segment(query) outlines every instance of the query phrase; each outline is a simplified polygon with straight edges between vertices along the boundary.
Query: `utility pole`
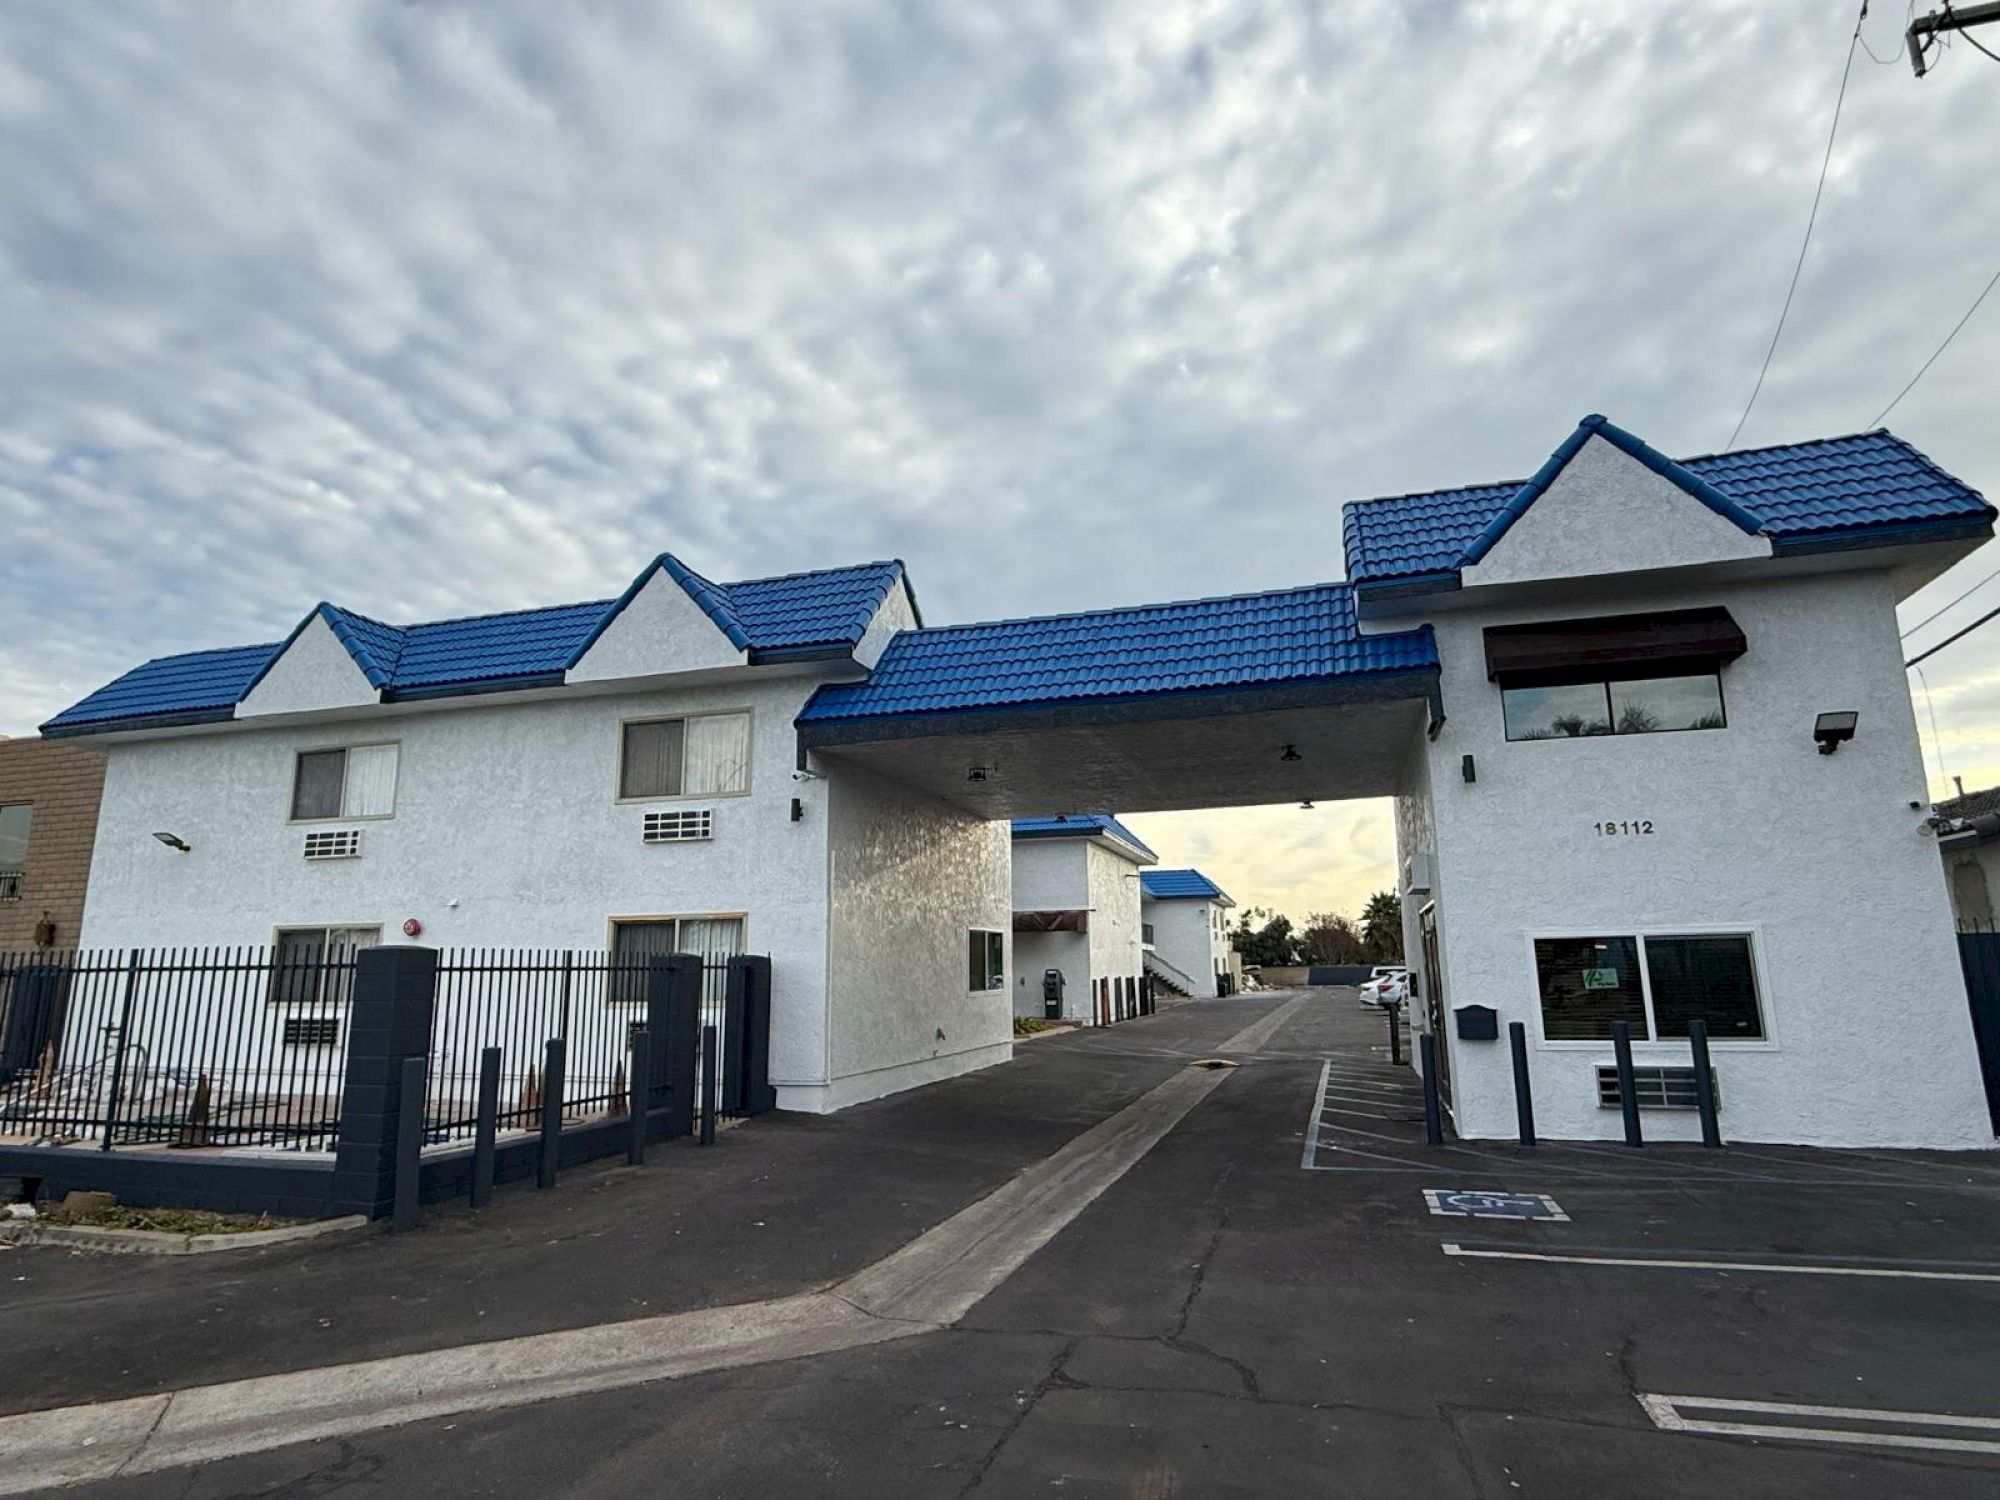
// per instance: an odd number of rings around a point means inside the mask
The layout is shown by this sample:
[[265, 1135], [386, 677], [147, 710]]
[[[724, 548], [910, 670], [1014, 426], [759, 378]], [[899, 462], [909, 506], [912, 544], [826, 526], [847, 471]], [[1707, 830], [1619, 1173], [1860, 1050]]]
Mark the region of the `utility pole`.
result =
[[1915, 75], [1920, 78], [1927, 72], [1926, 55], [1942, 33], [1970, 31], [1973, 27], [2000, 22], [2000, 3], [1985, 3], [1956, 8], [1948, 0], [1940, 11], [1912, 20], [1906, 34], [1907, 46]]

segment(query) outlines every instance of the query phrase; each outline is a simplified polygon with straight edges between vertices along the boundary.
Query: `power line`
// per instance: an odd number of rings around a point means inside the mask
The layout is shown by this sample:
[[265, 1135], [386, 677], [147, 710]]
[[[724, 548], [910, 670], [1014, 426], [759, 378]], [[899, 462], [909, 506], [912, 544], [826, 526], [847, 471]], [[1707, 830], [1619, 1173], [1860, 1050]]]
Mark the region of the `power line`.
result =
[[1787, 320], [1816, 223], [1855, 53], [1860, 43], [1862, 25], [1868, 13], [1868, 0], [1862, 0], [1844, 62], [1835, 108], [1810, 213], [1799, 253], [1775, 329], [1750, 397], [1723, 451], [1732, 450], [1759, 396]]
[[1976, 630], [2000, 614], [2000, 608], [1996, 608], [1906, 662], [1906, 668], [1914, 668], [1920, 663]]
[[1922, 689], [1927, 713], [1930, 720], [1932, 733], [1932, 746], [1938, 762], [1938, 768], [1941, 781], [1949, 779], [1934, 704], [1927, 680], [1921, 669], [1917, 667], [1916, 674]]
[[1906, 639], [1963, 601], [1985, 584], [2000, 574], [2000, 568], [1996, 568], [1950, 601], [1916, 624], [1901, 632], [1899, 639]]
[[1878, 426], [1912, 390], [1949, 346], [2000, 281], [2000, 269], [1993, 276], [1940, 344], [1897, 395], [1866, 427], [1872, 428]]

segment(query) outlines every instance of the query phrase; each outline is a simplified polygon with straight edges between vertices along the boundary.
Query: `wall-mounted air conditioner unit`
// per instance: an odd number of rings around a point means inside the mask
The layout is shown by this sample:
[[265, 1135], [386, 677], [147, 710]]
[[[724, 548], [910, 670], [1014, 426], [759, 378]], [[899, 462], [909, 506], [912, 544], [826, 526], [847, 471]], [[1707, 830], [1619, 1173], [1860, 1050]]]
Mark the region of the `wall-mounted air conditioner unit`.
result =
[[361, 832], [358, 828], [309, 832], [305, 835], [304, 858], [308, 861], [320, 861], [359, 858], [361, 853]]
[[644, 814], [642, 841], [649, 844], [707, 840], [712, 838], [712, 809], [691, 809], [667, 811], [649, 811]]
[[1419, 851], [1405, 858], [1403, 872], [1403, 884], [1405, 892], [1412, 895], [1430, 895], [1433, 887], [1433, 857], [1429, 851]]

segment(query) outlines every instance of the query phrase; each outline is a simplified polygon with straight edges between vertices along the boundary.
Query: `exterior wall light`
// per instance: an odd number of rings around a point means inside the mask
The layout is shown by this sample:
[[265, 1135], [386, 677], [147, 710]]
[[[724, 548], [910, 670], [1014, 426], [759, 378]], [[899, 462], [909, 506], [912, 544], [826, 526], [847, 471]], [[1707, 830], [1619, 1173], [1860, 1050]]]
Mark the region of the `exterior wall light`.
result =
[[191, 846], [177, 835], [171, 832], [155, 831], [152, 836], [164, 845], [172, 849], [182, 852], [191, 852]]
[[967, 781], [974, 784], [983, 783], [989, 780], [989, 768], [976, 765], [968, 769]]
[[1302, 759], [1294, 745], [1288, 743], [1283, 746], [1280, 758], [1282, 762], [1296, 762]]
[[1821, 713], [1817, 716], [1813, 733], [1814, 738], [1822, 755], [1831, 755], [1837, 750], [1840, 744], [1855, 737], [1858, 715], [1855, 711]]

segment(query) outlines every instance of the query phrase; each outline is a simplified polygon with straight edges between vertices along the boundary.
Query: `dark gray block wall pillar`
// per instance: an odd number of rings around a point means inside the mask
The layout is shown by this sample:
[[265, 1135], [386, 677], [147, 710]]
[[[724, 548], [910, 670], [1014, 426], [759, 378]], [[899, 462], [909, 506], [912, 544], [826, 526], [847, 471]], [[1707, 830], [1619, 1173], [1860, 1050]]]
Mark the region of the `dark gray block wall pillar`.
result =
[[721, 1107], [725, 1114], [755, 1115], [775, 1108], [776, 1092], [769, 1082], [769, 1038], [771, 1014], [771, 962], [767, 956], [741, 955], [728, 960], [726, 1021], [724, 1029], [725, 1057], [722, 1067]]
[[437, 963], [437, 951], [420, 947], [376, 947], [358, 952], [347, 1032], [347, 1053], [339, 1138], [336, 1151], [334, 1196], [347, 1210], [385, 1218], [394, 1203], [396, 1149], [401, 1111], [400, 1067], [405, 1059], [427, 1057], [430, 1046]]
[[699, 955], [673, 954], [653, 958], [648, 966], [647, 1023], [654, 1053], [649, 1071], [656, 1096], [669, 1111], [667, 1137], [693, 1133], [695, 1114], [695, 1078], [700, 1036], [703, 960]]

